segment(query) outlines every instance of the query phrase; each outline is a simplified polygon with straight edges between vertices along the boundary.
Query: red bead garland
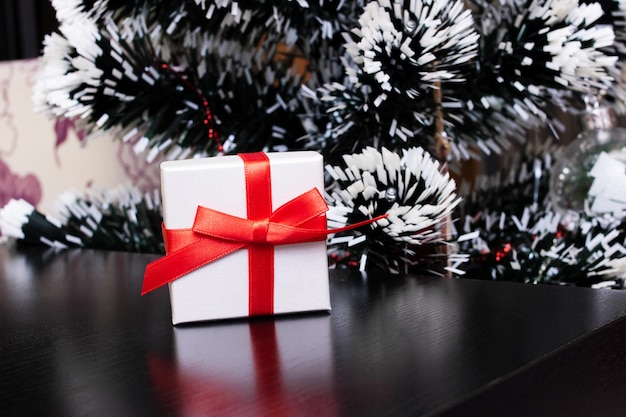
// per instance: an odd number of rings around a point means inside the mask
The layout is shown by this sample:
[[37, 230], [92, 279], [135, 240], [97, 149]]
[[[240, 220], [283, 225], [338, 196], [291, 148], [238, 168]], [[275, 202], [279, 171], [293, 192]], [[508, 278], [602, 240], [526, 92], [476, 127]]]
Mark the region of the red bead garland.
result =
[[223, 153], [224, 149], [217, 131], [215, 128], [215, 121], [209, 105], [209, 102], [199, 89], [192, 84], [185, 76], [166, 63], [161, 63], [161, 68], [168, 71], [175, 76], [191, 91], [198, 97], [204, 110], [205, 115], [202, 123], [206, 126], [208, 139], [216, 143], [217, 147], [219, 153]]

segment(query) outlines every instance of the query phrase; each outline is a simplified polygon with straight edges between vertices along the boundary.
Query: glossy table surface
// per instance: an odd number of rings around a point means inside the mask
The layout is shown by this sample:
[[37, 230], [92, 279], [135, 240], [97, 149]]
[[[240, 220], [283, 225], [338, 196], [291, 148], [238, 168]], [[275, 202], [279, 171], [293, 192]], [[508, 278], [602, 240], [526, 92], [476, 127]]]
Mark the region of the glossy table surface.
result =
[[626, 408], [626, 292], [430, 277], [368, 275], [331, 270], [332, 312], [176, 326], [171, 326], [168, 291], [165, 287], [143, 297], [139, 295], [145, 265], [157, 256], [83, 250], [57, 252], [0, 245], [0, 416], [10, 416], [434, 416], [625, 416]]

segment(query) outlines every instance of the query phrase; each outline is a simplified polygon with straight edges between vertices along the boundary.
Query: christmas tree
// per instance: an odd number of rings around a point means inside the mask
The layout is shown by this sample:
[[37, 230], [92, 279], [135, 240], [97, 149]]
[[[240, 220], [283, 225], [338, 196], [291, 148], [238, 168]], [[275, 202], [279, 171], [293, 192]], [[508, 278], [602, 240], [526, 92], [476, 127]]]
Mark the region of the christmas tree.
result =
[[[39, 111], [73, 120], [92, 137], [106, 131], [127, 142], [150, 161], [222, 155], [256, 151], [317, 150], [327, 160], [327, 197], [330, 224], [340, 226], [385, 214], [389, 217], [368, 227], [329, 237], [329, 258], [333, 267], [436, 272], [442, 266], [453, 273], [482, 278], [579, 285], [621, 286], [625, 234], [620, 212], [605, 217], [576, 212], [576, 217], [555, 212], [548, 198], [550, 169], [563, 144], [559, 142], [561, 128], [554, 109], [579, 116], [584, 98], [601, 96], [618, 111], [623, 111], [626, 96], [621, 78], [624, 49], [626, 1], [531, 0], [478, 0], [278, 1], [184, 0], [180, 1], [54, 0], [60, 30], [46, 38], [34, 99]], [[486, 154], [512, 158], [490, 177], [479, 175], [471, 184], [457, 173], [466, 161], [482, 159]], [[136, 245], [135, 250], [160, 250], [158, 233], [152, 226], [133, 228], [134, 240], [143, 239], [137, 231], [145, 230], [147, 245]], [[26, 220], [12, 221], [6, 210], [0, 221], [18, 230]], [[143, 220], [132, 217], [129, 224], [155, 224], [152, 210]], [[528, 139], [541, 129], [551, 133], [542, 143]], [[77, 196], [83, 207], [98, 207], [94, 201]], [[128, 226], [119, 228], [120, 237], [129, 234]]]

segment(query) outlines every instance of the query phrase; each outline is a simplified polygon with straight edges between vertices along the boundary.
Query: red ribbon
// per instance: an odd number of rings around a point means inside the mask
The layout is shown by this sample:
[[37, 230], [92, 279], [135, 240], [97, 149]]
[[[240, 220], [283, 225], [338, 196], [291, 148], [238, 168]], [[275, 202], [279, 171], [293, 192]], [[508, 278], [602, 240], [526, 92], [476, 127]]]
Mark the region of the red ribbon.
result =
[[272, 212], [270, 160], [263, 152], [238, 155], [244, 160], [246, 187], [247, 218], [242, 218], [204, 207], [198, 207], [193, 227], [189, 229], [163, 229], [167, 255], [147, 265], [142, 288], [142, 295], [177, 279], [205, 265], [243, 248], [248, 248], [249, 276], [249, 316], [273, 314], [274, 274], [274, 246], [326, 240], [326, 235], [356, 228], [376, 221], [387, 216], [381, 216], [339, 229], [327, 229], [325, 213], [329, 208], [318, 190], [314, 188], [295, 198]]

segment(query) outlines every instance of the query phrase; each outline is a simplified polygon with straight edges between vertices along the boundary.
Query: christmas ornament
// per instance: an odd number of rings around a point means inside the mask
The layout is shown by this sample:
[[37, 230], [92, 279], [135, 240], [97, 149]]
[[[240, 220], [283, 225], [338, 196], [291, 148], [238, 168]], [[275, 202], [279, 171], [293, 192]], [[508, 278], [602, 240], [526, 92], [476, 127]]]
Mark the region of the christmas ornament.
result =
[[594, 97], [589, 97], [586, 111], [583, 115], [583, 131], [567, 146], [558, 154], [551, 175], [550, 190], [551, 202], [555, 209], [564, 212], [570, 211], [579, 212], [589, 209], [594, 213], [620, 212], [626, 209], [626, 174], [625, 170], [626, 156], [626, 130], [616, 126], [614, 114], [609, 106], [603, 105]]

